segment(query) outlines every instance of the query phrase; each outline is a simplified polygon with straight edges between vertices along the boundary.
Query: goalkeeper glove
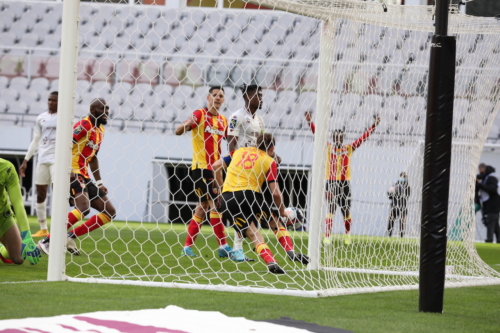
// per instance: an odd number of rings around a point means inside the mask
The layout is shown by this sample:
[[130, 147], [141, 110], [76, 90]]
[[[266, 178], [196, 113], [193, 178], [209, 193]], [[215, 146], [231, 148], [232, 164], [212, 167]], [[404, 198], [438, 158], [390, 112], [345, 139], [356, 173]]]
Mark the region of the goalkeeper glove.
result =
[[39, 261], [41, 257], [41, 253], [35, 242], [32, 239], [30, 231], [26, 231], [21, 234], [22, 238], [22, 250], [21, 255], [23, 259], [23, 260], [28, 259], [31, 265], [36, 265]]

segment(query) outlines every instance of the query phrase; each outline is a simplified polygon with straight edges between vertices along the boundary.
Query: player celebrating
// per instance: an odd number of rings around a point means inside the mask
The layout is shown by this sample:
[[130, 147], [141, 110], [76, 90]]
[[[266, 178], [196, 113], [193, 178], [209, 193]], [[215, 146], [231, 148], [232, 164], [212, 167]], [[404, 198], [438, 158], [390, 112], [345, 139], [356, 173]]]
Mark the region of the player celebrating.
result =
[[19, 169], [21, 177], [25, 177], [25, 172], [28, 166], [28, 162], [38, 148], [38, 162], [36, 170], [35, 182], [36, 186], [37, 196], [36, 212], [38, 220], [40, 224], [40, 230], [32, 236], [34, 237], [44, 237], [48, 235], [48, 229], [46, 219], [46, 201], [48, 186], [53, 182], [54, 170], [55, 146], [57, 119], [58, 95], [58, 91], [52, 91], [48, 97], [48, 111], [38, 115], [34, 128], [34, 136], [27, 153]]
[[[326, 219], [326, 229], [325, 236], [323, 240], [324, 244], [331, 244], [330, 238], [336, 207], [339, 204], [344, 220], [345, 230], [344, 243], [347, 245], [351, 243], [350, 233], [351, 221], [350, 206], [351, 208], [351, 188], [350, 183], [351, 179], [350, 164], [352, 153], [364, 143], [375, 129], [380, 122], [380, 117], [377, 115], [372, 126], [365, 131], [359, 138], [352, 143], [343, 146], [344, 136], [344, 130], [334, 130], [332, 137], [333, 143], [328, 143], [327, 150], [326, 177], [326, 192], [325, 194], [328, 207]], [[314, 134], [315, 128], [310, 112], [305, 112], [305, 118]]]
[[[78, 255], [80, 254], [76, 246], [74, 239], [90, 232], [109, 222], [115, 217], [116, 213], [114, 206], [109, 200], [107, 196], [108, 190], [104, 185], [100, 174], [99, 164], [97, 154], [100, 148], [104, 134], [104, 125], [106, 125], [109, 114], [109, 108], [103, 98], [98, 98], [93, 100], [90, 106], [90, 114], [86, 117], [74, 125], [73, 136], [72, 161], [71, 164], [72, 170], [70, 190], [70, 200], [76, 208], [68, 214], [68, 228], [81, 221], [83, 217], [90, 213], [90, 207], [95, 209], [100, 212], [93, 216], [86, 222], [69, 232], [67, 238], [67, 249], [71, 254]], [[38, 244], [45, 254], [49, 254], [50, 234], [45, 239], [41, 240]], [[95, 180], [95, 184], [91, 181], [89, 173], [89, 165]]]
[[[234, 221], [234, 227], [241, 235], [247, 237], [253, 242], [255, 250], [267, 264], [269, 272], [276, 274], [284, 274], [285, 272], [278, 264], [257, 227], [258, 218], [261, 213], [261, 203], [264, 199], [260, 189], [265, 181], [268, 181], [274, 202], [277, 207], [282, 218], [286, 219], [285, 208], [282, 201], [282, 195], [277, 181], [277, 164], [271, 156], [274, 156], [275, 139], [271, 134], [262, 134], [257, 137], [256, 147], [246, 147], [240, 148], [233, 153], [216, 162], [213, 167], [215, 172], [216, 182], [220, 192], [222, 185], [222, 205], [225, 209], [225, 213], [230, 221]], [[222, 182], [222, 171], [227, 168], [226, 182]]]
[[[27, 257], [31, 265], [37, 264], [41, 256], [40, 252], [32, 238], [21, 192], [18, 176], [12, 163], [6, 160], [0, 158], [0, 242], [4, 245], [0, 245], [0, 260], [6, 263], [21, 265]], [[14, 216], [11, 210], [11, 205], [13, 206], [15, 214]], [[16, 224], [16, 219], [19, 225], [19, 230]]]
[[196, 207], [192, 218], [188, 227], [188, 232], [181, 256], [197, 257], [191, 248], [194, 243], [208, 211], [209, 213], [209, 220], [219, 245], [218, 256], [224, 258], [229, 256], [231, 260], [238, 261], [244, 261], [243, 256], [239, 253], [234, 252], [232, 248], [228, 245], [226, 239], [225, 228], [222, 222], [222, 214], [218, 213], [215, 207], [213, 199], [218, 193], [214, 194], [212, 164], [220, 158], [221, 150], [221, 141], [226, 136], [227, 120], [219, 111], [224, 102], [224, 89], [221, 87], [211, 87], [207, 97], [208, 103], [208, 107], [194, 111], [188, 120], [176, 128], [175, 135], [181, 135], [188, 131], [192, 131], [192, 137], [193, 157], [191, 169], [191, 177], [194, 181], [195, 185], [195, 191], [199, 198], [199, 202]]

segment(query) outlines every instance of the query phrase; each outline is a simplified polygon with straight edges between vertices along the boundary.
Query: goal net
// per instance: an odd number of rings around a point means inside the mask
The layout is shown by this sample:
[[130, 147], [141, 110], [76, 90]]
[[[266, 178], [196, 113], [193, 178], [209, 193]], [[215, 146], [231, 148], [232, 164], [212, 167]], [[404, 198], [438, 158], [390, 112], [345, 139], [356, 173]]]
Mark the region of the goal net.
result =
[[[75, 239], [81, 255], [66, 255], [65, 275], [72, 281], [149, 285], [216, 290], [270, 293], [313, 297], [388, 290], [417, 289], [418, 279], [423, 156], [430, 43], [433, 30], [433, 7], [383, 5], [375, 2], [340, 1], [255, 1], [268, 9], [241, 9], [241, 2], [225, 2], [232, 8], [176, 7], [85, 2], [80, 5], [75, 115], [77, 120], [87, 116], [92, 99], [104, 97], [111, 111], [98, 159], [101, 176], [117, 214], [113, 221]], [[219, 112], [230, 121], [233, 113], [246, 105], [240, 88], [244, 84], [262, 86], [263, 106], [256, 112], [264, 119], [265, 131], [276, 136], [276, 153], [282, 158], [278, 179], [285, 205], [304, 211], [305, 218], [288, 229], [275, 233], [266, 222], [259, 226], [265, 242], [286, 275], [273, 275], [248, 239], [243, 240], [243, 252], [254, 262], [239, 262], [218, 256], [220, 244], [210, 223], [210, 213], [200, 217], [198, 224], [203, 225], [191, 249], [196, 256], [182, 255], [198, 199], [190, 166], [193, 154], [191, 131], [177, 137], [174, 130], [197, 110], [207, 106], [210, 86], [224, 86], [225, 101]], [[457, 37], [457, 63], [455, 87], [454, 124], [448, 226], [449, 233], [446, 283], [447, 287], [499, 283], [500, 275], [481, 260], [475, 249], [474, 185], [479, 158], [486, 136], [500, 105], [500, 27], [494, 19], [468, 17], [451, 5], [449, 32]], [[291, 242], [296, 253], [310, 254], [310, 266], [290, 260], [285, 249]], [[227, 245], [234, 247], [233, 221], [226, 220]], [[62, 12], [60, 3], [36, 4], [56, 13]], [[318, 146], [322, 133], [327, 144]], [[229, 152], [223, 141], [222, 156]], [[305, 117], [308, 111], [312, 117], [310, 124]], [[322, 235], [308, 233], [316, 228]]]

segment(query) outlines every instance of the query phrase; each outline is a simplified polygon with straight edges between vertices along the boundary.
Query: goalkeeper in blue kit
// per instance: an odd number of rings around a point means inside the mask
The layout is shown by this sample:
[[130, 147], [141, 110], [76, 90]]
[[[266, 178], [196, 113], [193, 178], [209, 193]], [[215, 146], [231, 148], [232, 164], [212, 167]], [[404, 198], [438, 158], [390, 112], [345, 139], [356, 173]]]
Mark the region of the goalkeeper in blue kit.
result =
[[[6, 160], [0, 158], [0, 254], [0, 258], [3, 262], [11, 264], [22, 264], [27, 258], [32, 266], [39, 262], [41, 256], [41, 252], [32, 238], [21, 192], [18, 176], [12, 163]], [[11, 204], [14, 210], [14, 214], [11, 209]], [[19, 227], [15, 224], [17, 220]]]

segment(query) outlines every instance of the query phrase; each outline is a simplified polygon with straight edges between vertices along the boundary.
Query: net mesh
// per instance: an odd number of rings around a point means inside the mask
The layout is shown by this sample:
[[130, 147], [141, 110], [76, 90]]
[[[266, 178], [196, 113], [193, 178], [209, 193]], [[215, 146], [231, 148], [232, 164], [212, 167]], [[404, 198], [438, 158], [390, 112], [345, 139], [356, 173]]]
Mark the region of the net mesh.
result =
[[[156, 282], [187, 287], [198, 286], [232, 290], [236, 287], [253, 287], [257, 290], [302, 295], [331, 295], [392, 289], [416, 288], [418, 281], [420, 206], [429, 50], [433, 26], [433, 7], [394, 6], [354, 1], [256, 1], [272, 10], [188, 8], [177, 9], [160, 6], [131, 6], [122, 4], [82, 3], [80, 9], [75, 115], [80, 119], [88, 114], [90, 101], [99, 96], [107, 101], [111, 113], [99, 158], [101, 174], [118, 214], [113, 222], [76, 239], [82, 255], [67, 257], [66, 275], [75, 280], [140, 283]], [[261, 233], [286, 275], [269, 274], [266, 266], [246, 239], [243, 248], [246, 255], [257, 261], [240, 263], [218, 257], [218, 244], [207, 219], [192, 249], [198, 257], [180, 256], [197, 199], [189, 169], [192, 155], [191, 134], [174, 136], [174, 129], [196, 110], [206, 106], [209, 86], [222, 85], [225, 89], [225, 102], [220, 113], [228, 118], [244, 104], [239, 88], [243, 83], [263, 86], [263, 108], [257, 111], [264, 120], [266, 131], [277, 136], [277, 154], [282, 158], [279, 181], [286, 206], [292, 206], [305, 211], [304, 230], [310, 223], [321, 223], [326, 237], [321, 243], [320, 270], [309, 270], [302, 264], [290, 261], [272, 231], [263, 224]], [[454, 139], [448, 225], [447, 286], [498, 282], [499, 274], [480, 261], [474, 246], [475, 223], [473, 209], [475, 171], [487, 133], [499, 108], [500, 27], [495, 20], [469, 17], [459, 13], [456, 7], [450, 7], [450, 32], [457, 37], [457, 60], [454, 113]], [[337, 182], [331, 182], [326, 192], [310, 193], [314, 135], [304, 116], [309, 111], [316, 126], [327, 126], [331, 142], [334, 129], [343, 130], [345, 145], [352, 143], [356, 146], [345, 173], [325, 155], [320, 164], [350, 180], [339, 190]], [[332, 41], [333, 64], [329, 87], [317, 87], [321, 37]], [[330, 112], [324, 120], [315, 116], [317, 89], [330, 91]], [[321, 221], [308, 221], [311, 195], [324, 197]], [[307, 253], [308, 233], [302, 230], [290, 230], [296, 252]], [[394, 209], [388, 197], [402, 194], [408, 205]], [[355, 143], [379, 116], [380, 123], [365, 141]], [[397, 214], [392, 237], [387, 237], [390, 212]], [[399, 182], [401, 172], [406, 173], [410, 191]], [[228, 243], [233, 246], [231, 221], [227, 222]], [[62, 12], [59, 4], [44, 5], [55, 12]], [[329, 21], [329, 28], [322, 27], [321, 19]], [[337, 202], [335, 211], [328, 205]]]

